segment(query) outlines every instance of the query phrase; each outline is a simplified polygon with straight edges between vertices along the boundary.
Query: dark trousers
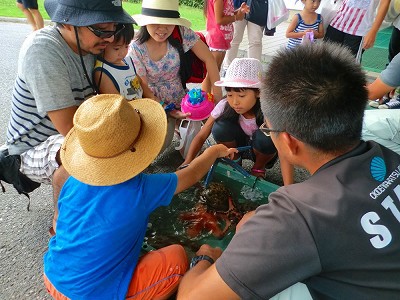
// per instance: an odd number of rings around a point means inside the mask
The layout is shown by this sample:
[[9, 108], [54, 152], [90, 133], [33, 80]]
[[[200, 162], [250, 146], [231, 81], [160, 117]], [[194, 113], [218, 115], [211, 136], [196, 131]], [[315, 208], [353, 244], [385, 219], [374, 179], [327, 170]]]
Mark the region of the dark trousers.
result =
[[399, 53], [400, 53], [400, 31], [398, 28], [394, 27], [393, 28], [388, 48], [389, 52], [388, 58], [389, 62]]
[[341, 31], [336, 29], [329, 25], [326, 32], [324, 39], [324, 41], [329, 41], [333, 42], [338, 43], [349, 48], [354, 56], [356, 57], [362, 40], [362, 36], [357, 36], [345, 33]]
[[237, 146], [244, 146], [251, 145], [254, 149], [263, 154], [271, 154], [276, 153], [276, 149], [270, 137], [265, 136], [260, 130], [255, 131], [252, 136], [251, 141], [248, 137], [244, 132], [237, 121], [223, 120], [219, 120], [213, 124], [212, 133], [216, 141], [221, 143], [226, 142], [231, 142], [235, 141]]

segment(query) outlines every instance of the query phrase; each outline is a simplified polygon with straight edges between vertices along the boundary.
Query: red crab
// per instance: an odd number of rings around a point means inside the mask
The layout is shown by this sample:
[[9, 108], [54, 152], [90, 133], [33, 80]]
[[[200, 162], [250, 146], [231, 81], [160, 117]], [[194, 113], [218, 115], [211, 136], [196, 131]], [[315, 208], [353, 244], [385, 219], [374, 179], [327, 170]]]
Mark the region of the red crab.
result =
[[207, 189], [200, 190], [200, 200], [195, 206], [192, 211], [183, 213], [180, 215], [180, 219], [184, 221], [188, 226], [187, 233], [190, 238], [194, 238], [200, 235], [200, 234], [209, 232], [215, 237], [220, 239], [224, 237], [230, 227], [237, 224], [243, 216], [241, 212], [237, 210], [232, 199], [231, 193], [229, 191], [222, 183], [211, 183]]

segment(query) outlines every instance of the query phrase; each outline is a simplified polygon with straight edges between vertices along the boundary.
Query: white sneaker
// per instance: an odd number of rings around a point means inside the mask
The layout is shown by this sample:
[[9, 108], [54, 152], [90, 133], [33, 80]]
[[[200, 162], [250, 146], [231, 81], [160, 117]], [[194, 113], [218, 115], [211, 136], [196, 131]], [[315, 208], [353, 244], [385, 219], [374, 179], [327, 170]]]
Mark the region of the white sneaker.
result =
[[383, 105], [387, 103], [392, 99], [390, 98], [386, 95], [384, 96], [380, 99], [373, 100], [369, 102], [369, 106], [376, 108], [379, 108], [380, 105]]
[[400, 109], [400, 101], [396, 100], [397, 99], [392, 99], [392, 100], [385, 104], [381, 105], [378, 106], [379, 109]]

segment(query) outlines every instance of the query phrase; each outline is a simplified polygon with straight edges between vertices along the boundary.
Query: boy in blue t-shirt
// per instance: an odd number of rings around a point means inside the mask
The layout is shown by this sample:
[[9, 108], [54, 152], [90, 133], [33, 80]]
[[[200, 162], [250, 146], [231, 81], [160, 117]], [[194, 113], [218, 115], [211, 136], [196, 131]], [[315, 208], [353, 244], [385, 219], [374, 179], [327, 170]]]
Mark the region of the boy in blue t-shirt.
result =
[[49, 293], [56, 299], [123, 299], [135, 296], [135, 299], [166, 299], [174, 293], [181, 278], [188, 267], [186, 253], [181, 245], [173, 245], [149, 253], [138, 259], [145, 234], [150, 213], [159, 206], [168, 206], [173, 196], [189, 187], [201, 179], [218, 157], [231, 156], [236, 150], [218, 144], [209, 148], [186, 168], [170, 174], [146, 174], [140, 173], [150, 165], [160, 151], [165, 139], [167, 128], [167, 121], [165, 112], [161, 105], [150, 99], [141, 99], [129, 102], [119, 95], [104, 94], [93, 97], [82, 104], [74, 114], [74, 126], [66, 137], [60, 153], [63, 165], [71, 175], [63, 186], [58, 203], [59, 214], [57, 222], [56, 235], [49, 241], [49, 248], [44, 257], [44, 280]]

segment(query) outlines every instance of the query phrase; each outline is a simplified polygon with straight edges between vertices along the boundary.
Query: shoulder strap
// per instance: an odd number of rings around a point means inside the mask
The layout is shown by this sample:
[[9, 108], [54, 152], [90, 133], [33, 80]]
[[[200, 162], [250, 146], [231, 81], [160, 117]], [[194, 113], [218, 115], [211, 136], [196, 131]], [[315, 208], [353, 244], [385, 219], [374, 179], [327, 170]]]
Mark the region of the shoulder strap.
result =
[[136, 76], [137, 74], [136, 69], [133, 61], [131, 57], [129, 56], [130, 61], [133, 67], [135, 74]]
[[300, 13], [297, 14], [298, 18], [298, 22], [297, 25], [299, 25], [302, 20], [302, 18], [300, 14]]
[[[187, 74], [185, 64], [187, 64], [185, 53], [184, 53], [182, 44], [183, 38], [180, 31], [180, 26], [176, 25], [172, 33], [169, 38], [169, 41], [172, 46], [178, 51], [180, 60], [180, 66], [179, 73], [181, 80], [182, 85], [185, 90], [186, 88], [186, 79], [190, 77], [183, 74]], [[177, 43], [172, 40], [178, 41], [178, 43]]]

